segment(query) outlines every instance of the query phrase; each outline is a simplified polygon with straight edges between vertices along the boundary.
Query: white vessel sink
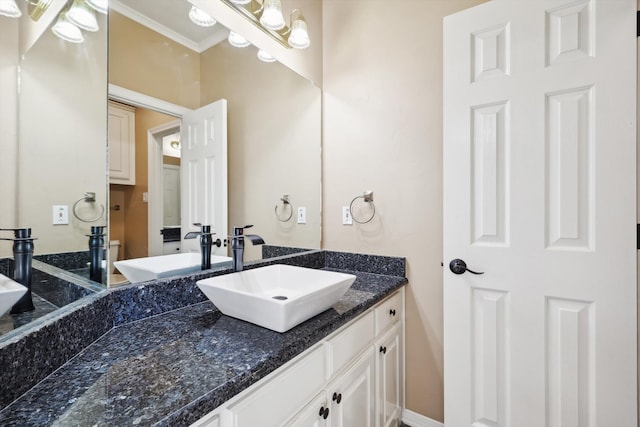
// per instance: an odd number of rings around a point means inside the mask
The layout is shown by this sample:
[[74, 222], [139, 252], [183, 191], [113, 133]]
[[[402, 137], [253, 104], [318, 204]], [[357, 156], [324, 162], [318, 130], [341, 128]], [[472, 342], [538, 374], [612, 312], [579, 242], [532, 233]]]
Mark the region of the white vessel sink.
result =
[[[188, 274], [201, 270], [201, 254], [194, 252], [185, 253], [157, 256], [118, 261], [114, 261], [114, 266], [132, 283], [154, 280], [174, 276]], [[223, 256], [211, 255], [211, 267], [230, 267], [232, 263], [232, 258]]]
[[333, 306], [344, 294], [354, 281], [356, 276], [349, 274], [278, 264], [210, 278], [198, 281], [197, 285], [223, 314], [250, 322], [278, 332], [284, 332]]
[[0, 273], [0, 316], [4, 315], [27, 291], [26, 287], [5, 276]]

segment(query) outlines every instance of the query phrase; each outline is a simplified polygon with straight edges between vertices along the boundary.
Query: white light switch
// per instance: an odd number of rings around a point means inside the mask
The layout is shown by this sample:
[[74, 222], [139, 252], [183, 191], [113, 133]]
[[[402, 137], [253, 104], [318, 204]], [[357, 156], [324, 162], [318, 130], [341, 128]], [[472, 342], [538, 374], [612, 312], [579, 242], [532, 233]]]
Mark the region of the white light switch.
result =
[[68, 206], [64, 205], [53, 205], [53, 225], [68, 225], [69, 221], [68, 214]]
[[343, 206], [342, 209], [342, 224], [345, 225], [353, 225], [352, 218], [349, 206]]
[[300, 224], [306, 224], [306, 208], [304, 207], [298, 207], [297, 210], [297, 223]]

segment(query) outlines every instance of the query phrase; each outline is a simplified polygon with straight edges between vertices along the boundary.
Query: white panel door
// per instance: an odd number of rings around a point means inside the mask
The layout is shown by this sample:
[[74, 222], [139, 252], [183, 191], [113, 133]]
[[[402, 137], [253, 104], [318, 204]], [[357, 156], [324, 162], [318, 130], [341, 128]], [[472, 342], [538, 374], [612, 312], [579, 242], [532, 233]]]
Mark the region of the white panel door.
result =
[[181, 204], [180, 201], [180, 166], [165, 164], [163, 167], [162, 186], [163, 192], [163, 226], [175, 226], [180, 225]]
[[[193, 111], [182, 115], [181, 140], [182, 144], [181, 161], [181, 216], [182, 252], [200, 251], [199, 239], [184, 239], [184, 235], [191, 231], [200, 231], [193, 223], [209, 224], [217, 235], [213, 236], [214, 242], [217, 238], [224, 240], [228, 233], [227, 226], [227, 101], [223, 99]], [[213, 246], [212, 254], [227, 255], [226, 248]]]
[[[636, 80], [635, 0], [495, 0], [445, 18], [444, 27], [444, 275], [445, 426], [504, 427], [637, 426], [635, 198]], [[484, 275], [454, 274], [448, 267], [452, 259], [461, 259]]]

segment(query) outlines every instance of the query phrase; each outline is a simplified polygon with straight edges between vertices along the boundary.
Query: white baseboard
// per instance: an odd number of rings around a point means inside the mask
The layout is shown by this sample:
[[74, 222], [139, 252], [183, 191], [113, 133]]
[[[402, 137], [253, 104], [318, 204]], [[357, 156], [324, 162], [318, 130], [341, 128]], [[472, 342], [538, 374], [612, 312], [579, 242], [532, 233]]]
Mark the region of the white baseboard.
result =
[[407, 409], [403, 409], [402, 414], [402, 421], [411, 427], [444, 427], [444, 424], [414, 412]]

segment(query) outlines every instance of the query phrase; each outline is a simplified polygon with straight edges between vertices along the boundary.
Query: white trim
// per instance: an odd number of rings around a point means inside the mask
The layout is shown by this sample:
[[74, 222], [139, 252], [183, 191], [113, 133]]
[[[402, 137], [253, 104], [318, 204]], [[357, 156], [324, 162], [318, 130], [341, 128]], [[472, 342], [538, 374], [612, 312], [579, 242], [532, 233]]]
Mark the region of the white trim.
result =
[[407, 409], [403, 409], [402, 414], [402, 421], [411, 427], [444, 427], [444, 424], [414, 412]]
[[121, 14], [130, 19], [162, 35], [171, 40], [196, 52], [201, 53], [199, 49], [200, 45], [195, 41], [184, 36], [151, 19], [117, 0], [109, 0], [109, 9]]
[[183, 35], [150, 18], [136, 10], [122, 3], [118, 0], [109, 0], [109, 8], [167, 38], [185, 47], [198, 53], [201, 53], [213, 46], [227, 39], [228, 35], [227, 31], [218, 31], [199, 42]]
[[191, 109], [175, 104], [119, 86], [109, 83], [108, 88], [109, 98], [123, 103], [156, 111], [161, 113], [180, 118], [185, 114], [192, 111]]
[[148, 166], [148, 192], [149, 196], [148, 207], [148, 256], [155, 256], [163, 254], [163, 240], [158, 231], [163, 227], [163, 206], [164, 202], [163, 198], [162, 181], [163, 156], [162, 149], [162, 136], [175, 132], [175, 129], [180, 129], [181, 124], [181, 120], [175, 120], [147, 130]]

